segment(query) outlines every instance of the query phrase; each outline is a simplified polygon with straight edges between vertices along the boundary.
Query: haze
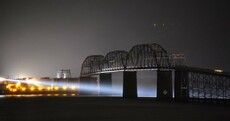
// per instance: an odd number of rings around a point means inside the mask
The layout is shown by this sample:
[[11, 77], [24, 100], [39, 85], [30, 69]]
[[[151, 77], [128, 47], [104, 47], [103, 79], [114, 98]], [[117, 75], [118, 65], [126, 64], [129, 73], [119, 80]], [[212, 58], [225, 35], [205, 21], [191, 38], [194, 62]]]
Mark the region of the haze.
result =
[[166, 1], [138, 0], [49, 0], [0, 0], [0, 76], [21, 77], [28, 77], [32, 76], [39, 77], [55, 77], [58, 69], [71, 69], [72, 75], [76, 77], [80, 74], [81, 65], [86, 57], [90, 55], [99, 54], [106, 55], [109, 51], [118, 50], [124, 50], [129, 51], [131, 47], [137, 44], [148, 43], [157, 43], [161, 45], [170, 53], [172, 52], [185, 54], [188, 65], [197, 67], [214, 69], [219, 68], [230, 72], [230, 58], [229, 54], [230, 50], [229, 11], [229, 4], [228, 0], [223, 1], [219, 0], [213, 1], [208, 0], [202, 1], [182, 1], [170, 0]]

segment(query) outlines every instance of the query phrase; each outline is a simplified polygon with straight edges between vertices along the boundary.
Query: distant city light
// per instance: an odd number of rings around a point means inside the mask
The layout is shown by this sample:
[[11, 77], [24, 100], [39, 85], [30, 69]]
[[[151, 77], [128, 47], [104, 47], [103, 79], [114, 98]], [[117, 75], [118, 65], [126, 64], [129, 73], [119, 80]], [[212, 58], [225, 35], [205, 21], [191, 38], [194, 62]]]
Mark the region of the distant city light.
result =
[[75, 96], [77, 94], [71, 94], [71, 96]]
[[47, 90], [50, 91], [51, 89], [51, 87], [47, 87]]
[[23, 86], [22, 91], [26, 91], [26, 88], [24, 87]]
[[35, 91], [33, 90], [36, 88], [32, 87], [30, 89], [31, 91]]
[[5, 80], [5, 78], [1, 77], [0, 78], [0, 82]]
[[73, 90], [75, 90], [76, 87], [74, 86], [69, 87]]
[[13, 89], [12, 92], [16, 92], [17, 90], [18, 89]]
[[41, 91], [42, 91], [42, 87], [39, 87], [38, 90]]
[[221, 73], [223, 72], [223, 70], [217, 69], [215, 69], [214, 72]]
[[65, 86], [63, 86], [62, 89], [65, 90], [68, 88]]
[[59, 87], [57, 86], [53, 88], [56, 90], [59, 90]]

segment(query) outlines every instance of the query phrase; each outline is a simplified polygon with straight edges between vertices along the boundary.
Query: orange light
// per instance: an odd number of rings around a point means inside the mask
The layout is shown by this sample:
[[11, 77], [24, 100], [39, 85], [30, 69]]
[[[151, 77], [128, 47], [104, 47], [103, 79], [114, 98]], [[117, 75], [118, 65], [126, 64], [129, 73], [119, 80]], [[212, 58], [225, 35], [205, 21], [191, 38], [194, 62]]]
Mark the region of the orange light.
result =
[[16, 92], [18, 90], [16, 89], [12, 89], [12, 92]]
[[51, 87], [47, 87], [47, 90], [50, 91], [51, 89]]
[[75, 96], [77, 94], [71, 94], [71, 96]]
[[25, 91], [27, 89], [24, 87], [20, 90]]
[[19, 82], [17, 82], [16, 85], [17, 88], [21, 86], [21, 83]]
[[37, 88], [40, 90], [38, 91], [42, 91], [42, 87]]
[[57, 87], [54, 87], [55, 90], [59, 90], [59, 87], [55, 86]]
[[65, 86], [63, 86], [62, 89], [65, 90], [68, 88]]
[[31, 91], [35, 91], [33, 90], [36, 88], [32, 87], [30, 89]]

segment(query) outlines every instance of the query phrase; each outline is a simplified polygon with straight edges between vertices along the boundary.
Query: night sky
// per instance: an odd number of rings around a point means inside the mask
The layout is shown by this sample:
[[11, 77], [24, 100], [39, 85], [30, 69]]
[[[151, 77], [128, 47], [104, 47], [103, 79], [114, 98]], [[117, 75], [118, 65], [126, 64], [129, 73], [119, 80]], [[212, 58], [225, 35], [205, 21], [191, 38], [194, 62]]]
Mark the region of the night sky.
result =
[[229, 18], [230, 5], [228, 0], [223, 1], [219, 0], [191, 0], [189, 1], [163, 0], [73, 0], [0, 0], [0, 76], [20, 77], [29, 76], [41, 77], [46, 76], [55, 77], [58, 69], [71, 69], [72, 75], [76, 77], [80, 75], [81, 64], [88, 55], [100, 54], [105, 55], [110, 51], [117, 50], [124, 50], [129, 51], [131, 47], [137, 44], [148, 43], [158, 43], [170, 53], [172, 52], [185, 54], [188, 65], [198, 67], [214, 69], [216, 68], [230, 71], [230, 29]]

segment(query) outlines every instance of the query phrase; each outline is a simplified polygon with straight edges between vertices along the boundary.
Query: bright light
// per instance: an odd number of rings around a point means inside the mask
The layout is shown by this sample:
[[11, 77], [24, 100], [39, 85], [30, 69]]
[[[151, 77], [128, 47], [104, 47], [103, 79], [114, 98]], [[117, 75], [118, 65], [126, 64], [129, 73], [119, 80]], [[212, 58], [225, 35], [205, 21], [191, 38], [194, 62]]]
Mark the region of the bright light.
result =
[[21, 86], [21, 83], [19, 82], [17, 82], [16, 85], [17, 88]]
[[39, 87], [38, 90], [41, 91], [42, 91], [42, 87]]
[[68, 88], [65, 86], [63, 86], [62, 89], [65, 90]]
[[223, 72], [223, 70], [217, 69], [215, 69], [214, 72], [221, 73]]
[[26, 91], [26, 88], [24, 87], [20, 90], [25, 91]]
[[81, 84], [79, 89], [83, 92], [91, 92], [97, 94], [95, 93], [101, 94], [99, 93], [109, 95], [115, 95], [120, 94], [120, 92], [121, 88], [118, 86], [112, 86], [114, 87], [104, 85], [100, 85], [100, 87], [97, 86], [99, 85], [94, 84], [96, 85], [86, 84]]
[[69, 87], [72, 89], [70, 90], [75, 90], [77, 88], [74, 86]]
[[47, 87], [47, 90], [50, 91], [51, 89], [51, 87]]
[[35, 91], [33, 90], [36, 88], [32, 87], [30, 89], [31, 91]]
[[12, 92], [16, 92], [18, 90], [16, 89], [12, 89]]
[[6, 80], [5, 78], [1, 77], [0, 78], [0, 82]]
[[59, 90], [59, 87], [57, 86], [53, 88], [56, 90]]
[[63, 96], [67, 96], [67, 94], [62, 94]]
[[71, 96], [75, 96], [77, 94], [71, 94]]
[[34, 79], [27, 79], [27, 83], [30, 84], [37, 85], [37, 86], [42, 82], [37, 81], [33, 78]]
[[5, 87], [8, 89], [12, 88], [10, 87], [13, 86], [13, 84], [9, 84]]

